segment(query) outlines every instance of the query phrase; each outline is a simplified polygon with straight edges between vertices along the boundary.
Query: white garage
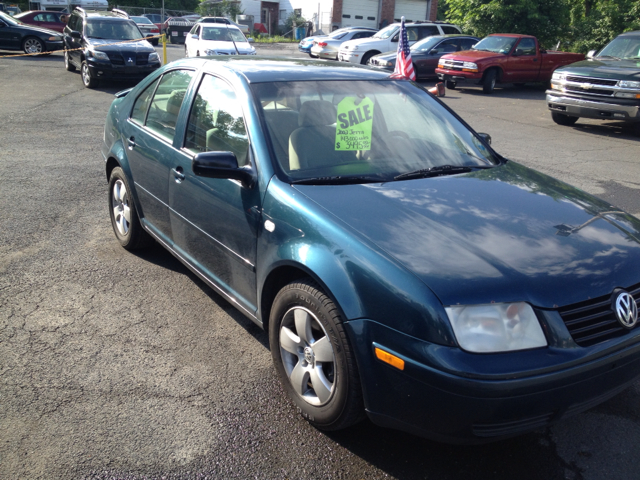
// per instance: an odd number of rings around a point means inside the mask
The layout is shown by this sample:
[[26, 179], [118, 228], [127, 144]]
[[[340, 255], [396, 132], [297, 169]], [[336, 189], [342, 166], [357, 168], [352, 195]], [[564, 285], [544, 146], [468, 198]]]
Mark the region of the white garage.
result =
[[429, 4], [426, 0], [396, 0], [395, 3], [394, 17], [395, 21], [400, 21], [401, 17], [405, 15], [405, 21], [425, 21], [428, 17], [428, 12], [427, 12]]
[[378, 17], [379, 1], [377, 0], [344, 0], [342, 10], [342, 27], [353, 26], [359, 26], [377, 28], [379, 23]]

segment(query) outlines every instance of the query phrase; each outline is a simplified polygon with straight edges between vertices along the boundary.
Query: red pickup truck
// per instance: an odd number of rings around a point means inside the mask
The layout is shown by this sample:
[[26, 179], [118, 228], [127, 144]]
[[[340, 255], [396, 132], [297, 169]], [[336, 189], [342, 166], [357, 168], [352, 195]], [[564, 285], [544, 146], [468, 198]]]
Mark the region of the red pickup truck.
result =
[[513, 83], [517, 85], [529, 82], [549, 82], [556, 68], [585, 59], [583, 54], [548, 51], [540, 48], [536, 37], [516, 34], [491, 34], [480, 41], [470, 50], [458, 52], [442, 56], [435, 71], [439, 78], [445, 81], [447, 88], [454, 89], [459, 82], [482, 85], [484, 93], [492, 93], [497, 83]]

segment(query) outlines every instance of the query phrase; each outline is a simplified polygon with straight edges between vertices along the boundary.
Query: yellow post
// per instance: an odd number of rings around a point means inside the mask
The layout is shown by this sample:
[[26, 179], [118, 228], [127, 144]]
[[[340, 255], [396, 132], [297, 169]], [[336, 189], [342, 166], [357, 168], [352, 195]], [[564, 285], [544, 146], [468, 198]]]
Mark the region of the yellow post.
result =
[[166, 34], [163, 33], [162, 36], [163, 54], [163, 65], [166, 65], [167, 63], [167, 59], [166, 40]]

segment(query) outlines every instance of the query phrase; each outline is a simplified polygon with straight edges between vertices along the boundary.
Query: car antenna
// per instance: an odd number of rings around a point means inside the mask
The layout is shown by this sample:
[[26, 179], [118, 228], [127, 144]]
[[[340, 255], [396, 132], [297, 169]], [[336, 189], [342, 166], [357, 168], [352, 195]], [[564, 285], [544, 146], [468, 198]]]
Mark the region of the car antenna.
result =
[[233, 36], [229, 33], [229, 29], [228, 24], [225, 24], [226, 29], [234, 45], [235, 50], [237, 55], [240, 55], [235, 42], [233, 39]]

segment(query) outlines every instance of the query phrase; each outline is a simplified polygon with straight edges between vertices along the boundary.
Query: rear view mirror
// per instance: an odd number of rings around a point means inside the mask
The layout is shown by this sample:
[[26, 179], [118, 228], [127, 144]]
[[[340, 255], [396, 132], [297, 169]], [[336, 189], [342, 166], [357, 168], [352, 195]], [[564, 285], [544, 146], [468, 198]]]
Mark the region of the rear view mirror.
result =
[[192, 161], [192, 169], [195, 175], [203, 177], [212, 178], [233, 179], [238, 180], [246, 187], [250, 187], [253, 183], [254, 179], [251, 171], [243, 168], [239, 168], [236, 156], [233, 152], [225, 151], [214, 151], [210, 152], [203, 152], [196, 155]]

